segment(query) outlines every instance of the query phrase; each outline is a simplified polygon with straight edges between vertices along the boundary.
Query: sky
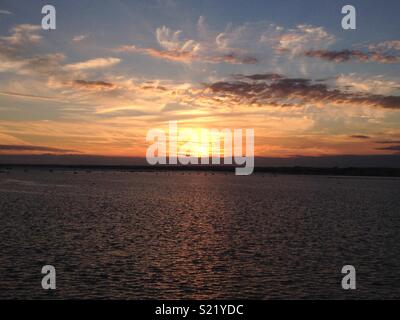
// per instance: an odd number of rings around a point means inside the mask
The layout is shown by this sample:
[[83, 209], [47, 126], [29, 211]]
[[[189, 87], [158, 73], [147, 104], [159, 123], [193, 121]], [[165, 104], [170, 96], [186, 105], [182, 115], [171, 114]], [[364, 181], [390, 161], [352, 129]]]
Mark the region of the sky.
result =
[[[0, 155], [23, 154], [90, 155], [144, 157], [147, 150], [146, 133], [153, 128], [168, 128], [168, 121], [178, 121], [179, 128], [211, 128], [222, 129], [255, 128], [255, 155], [259, 157], [330, 156], [353, 155], [391, 155], [400, 153], [400, 2], [396, 0], [376, 1], [367, 0], [338, 1], [318, 0], [244, 1], [240, 0], [218, 1], [149, 0], [145, 1], [26, 1], [0, 0]], [[56, 9], [56, 30], [41, 30], [41, 7], [51, 3]], [[343, 30], [341, 8], [350, 3], [356, 8], [356, 30]]]

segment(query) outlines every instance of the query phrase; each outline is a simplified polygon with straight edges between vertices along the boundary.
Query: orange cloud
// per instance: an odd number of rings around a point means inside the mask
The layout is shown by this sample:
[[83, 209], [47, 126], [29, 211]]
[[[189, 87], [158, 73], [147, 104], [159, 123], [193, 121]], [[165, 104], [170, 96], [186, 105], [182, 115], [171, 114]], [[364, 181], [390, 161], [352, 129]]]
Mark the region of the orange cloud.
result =
[[110, 57], [106, 58], [98, 58], [92, 59], [85, 61], [72, 64], [68, 64], [63, 67], [66, 70], [76, 71], [89, 69], [106, 68], [113, 66], [119, 63], [120, 63], [121, 59], [117, 58]]

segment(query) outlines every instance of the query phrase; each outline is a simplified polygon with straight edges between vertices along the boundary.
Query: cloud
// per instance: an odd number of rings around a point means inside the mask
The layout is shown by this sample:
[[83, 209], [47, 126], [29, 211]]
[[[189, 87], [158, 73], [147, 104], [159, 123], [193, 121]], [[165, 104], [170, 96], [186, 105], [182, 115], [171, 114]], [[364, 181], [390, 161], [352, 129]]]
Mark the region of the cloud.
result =
[[58, 101], [62, 98], [57, 98], [53, 97], [36, 95], [26, 94], [14, 92], [4, 91], [0, 91], [0, 95], [15, 97], [20, 98], [37, 100], [52, 101]]
[[[35, 80], [43, 82], [47, 80], [47, 87], [50, 89], [75, 88], [91, 90], [101, 90], [112, 89], [113, 85], [100, 81], [92, 81], [85, 79], [88, 75], [83, 71], [110, 67], [119, 63], [121, 59], [112, 57], [104, 58], [96, 58], [81, 62], [64, 64], [66, 58], [65, 54], [57, 52], [37, 55], [30, 53], [36, 49], [33, 45], [37, 44], [42, 38], [38, 33], [41, 29], [40, 26], [28, 24], [23, 24], [15, 26], [11, 30], [11, 36], [0, 36], [0, 72], [11, 72], [20, 75], [28, 75], [31, 82]], [[31, 95], [29, 91], [15, 90], [21, 92], [14, 95], [21, 97], [25, 94], [25, 97], [35, 99], [34, 95]], [[3, 94], [7, 91], [7, 95], [14, 90], [10, 90], [3, 90]]]
[[[206, 89], [206, 93], [211, 93], [216, 97], [225, 100], [229, 99], [232, 103], [277, 106], [284, 107], [333, 104], [338, 105], [361, 105], [385, 108], [390, 109], [400, 109], [400, 96], [372, 94], [371, 93], [345, 92], [335, 88], [329, 88], [325, 83], [316, 83], [309, 79], [301, 78], [287, 78], [287, 77], [268, 74], [242, 76], [243, 80], [239, 80], [237, 75], [233, 81], [220, 81], [205, 85]], [[257, 80], [249, 81], [245, 79], [256, 79], [260, 78], [263, 80]]]
[[208, 33], [204, 17], [200, 16], [197, 24], [198, 40], [190, 39], [182, 37], [182, 30], [173, 30], [165, 26], [157, 28], [155, 34], [157, 42], [160, 48], [143, 48], [133, 45], [123, 45], [115, 49], [116, 52], [128, 52], [144, 54], [156, 58], [185, 63], [189, 64], [193, 62], [214, 63], [243, 64], [256, 64], [259, 60], [253, 55], [248, 53], [247, 48], [221, 46], [221, 34], [213, 35]]
[[115, 84], [109, 82], [101, 81], [97, 81], [79, 80], [75, 80], [71, 83], [75, 86], [79, 88], [90, 89], [97, 90], [101, 90], [103, 89], [108, 90], [113, 89], [116, 87]]
[[14, 72], [18, 74], [26, 75], [34, 73], [37, 74], [48, 75], [56, 73], [58, 71], [60, 71], [61, 63], [65, 58], [64, 54], [60, 53], [45, 54], [40, 56], [24, 57], [18, 55], [18, 51], [15, 51], [14, 48], [0, 47], [0, 72]]
[[47, 75], [54, 74], [61, 71], [61, 67], [62, 63], [65, 59], [65, 55], [61, 53], [53, 53], [49, 54], [45, 54], [40, 56], [35, 56], [28, 58], [20, 60], [23, 63], [20, 69], [20, 73], [29, 73], [34, 72], [38, 74]]
[[168, 103], [163, 107], [162, 112], [170, 112], [184, 110], [189, 110], [193, 109], [193, 106], [185, 104], [179, 103]]
[[28, 53], [32, 50], [33, 46], [39, 43], [42, 38], [37, 32], [41, 30], [40, 26], [28, 24], [22, 24], [11, 28], [11, 36], [0, 36], [0, 72], [13, 72], [25, 75], [35, 73], [48, 75], [57, 71], [65, 57], [63, 53], [52, 53], [37, 55], [33, 55], [29, 56]]
[[0, 10], [0, 14], [9, 15], [10, 15], [12, 14], [13, 13], [7, 10]]
[[146, 48], [133, 45], [122, 45], [113, 50], [119, 52], [141, 53], [156, 58], [189, 64], [196, 62], [215, 64], [222, 63], [242, 65], [253, 65], [284, 54], [291, 58], [306, 50], [318, 48], [324, 48], [335, 42], [336, 38], [322, 27], [302, 24], [292, 28], [287, 28], [265, 21], [247, 23], [237, 26], [228, 24], [223, 32], [213, 32], [207, 27], [204, 16], [200, 16], [196, 25], [197, 35], [191, 38], [185, 38], [182, 30], [173, 30], [164, 25], [156, 29], [155, 36], [159, 48], [153, 47]]
[[384, 147], [380, 148], [376, 148], [376, 150], [380, 150], [393, 151], [400, 151], [400, 145], [395, 145], [393, 146]]
[[344, 89], [366, 92], [373, 92], [379, 94], [388, 94], [400, 90], [400, 83], [393, 80], [385, 79], [383, 75], [369, 76], [364, 76], [358, 75], [354, 73], [344, 74], [339, 75], [336, 79], [336, 85]]
[[173, 31], [165, 26], [156, 29], [156, 38], [161, 47], [169, 51], [177, 50], [180, 51], [189, 51], [194, 52], [199, 49], [199, 43], [195, 41], [190, 39], [186, 40], [180, 40], [180, 36], [182, 32], [181, 30]]
[[75, 42], [80, 42], [88, 38], [90, 36], [86, 34], [80, 34], [82, 35], [77, 35], [72, 38], [72, 41]]
[[249, 55], [245, 55], [241, 56], [241, 55], [237, 53], [232, 52], [230, 53], [224, 54], [219, 56], [211, 57], [209, 61], [211, 62], [215, 61], [216, 62], [224, 62], [234, 64], [254, 64], [258, 63], [258, 59], [254, 57]]
[[338, 63], [347, 62], [353, 60], [359, 62], [374, 62], [387, 64], [392, 63], [396, 63], [400, 62], [400, 56], [394, 55], [387, 55], [376, 52], [369, 52], [365, 53], [359, 50], [350, 50], [346, 49], [340, 51], [318, 50], [310, 50], [303, 53], [304, 56], [312, 58], [319, 58], [324, 60]]
[[[0, 95], [5, 95], [19, 99], [37, 100], [70, 103], [77, 105], [92, 105], [96, 98], [108, 104], [111, 99], [124, 103], [135, 94], [129, 94], [129, 88], [119, 86], [112, 81], [90, 80], [90, 71], [110, 67], [119, 63], [121, 59], [112, 57], [98, 58], [67, 64], [65, 54], [59, 52], [35, 54], [38, 48], [34, 45], [41, 41], [41, 37], [35, 37], [40, 27], [34, 25], [25, 24], [18, 25], [11, 29], [11, 35], [0, 37], [0, 72], [26, 76], [15, 81], [10, 74], [9, 81], [3, 84]], [[64, 113], [69, 112], [64, 109]]]
[[350, 138], [358, 139], [367, 140], [365, 139], [370, 139], [370, 136], [362, 135], [351, 135]]
[[150, 48], [142, 48], [134, 46], [135, 45], [129, 46], [125, 45], [125, 46], [118, 47], [115, 51], [120, 52], [133, 52], [145, 54], [152, 57], [173, 61], [187, 63], [191, 63], [196, 61], [200, 62], [213, 63], [219, 63], [223, 62], [233, 64], [256, 64], [258, 61], [258, 59], [254, 57], [246, 55], [241, 55], [237, 53], [231, 52], [224, 54], [203, 55], [194, 51], [176, 50], [162, 50]]
[[1, 40], [13, 45], [24, 45], [38, 43], [42, 38], [42, 36], [38, 34], [38, 31], [41, 31], [41, 27], [39, 25], [25, 24], [21, 24], [16, 26], [11, 29], [11, 36], [6, 36], [0, 37], [0, 41]]
[[374, 51], [385, 52], [391, 50], [393, 50], [400, 51], [400, 40], [393, 40], [389, 41], [385, 41], [375, 44], [371, 44], [368, 46], [369, 50]]
[[72, 64], [65, 65], [64, 68], [66, 70], [78, 71], [83, 70], [90, 69], [107, 68], [115, 65], [119, 63], [120, 63], [121, 59], [117, 58], [109, 57], [107, 58], [98, 58], [92, 59], [85, 61]]
[[258, 80], [275, 80], [282, 79], [283, 77], [283, 75], [274, 73], [262, 73], [264, 74], [259, 74], [247, 75], [239, 74], [233, 75], [235, 79], [239, 79]]
[[384, 144], [400, 144], [400, 140], [377, 140], [379, 141], [375, 141], [375, 143]]
[[267, 43], [272, 43], [277, 53], [283, 53], [298, 54], [307, 49], [326, 47], [337, 41], [334, 35], [328, 33], [323, 27], [318, 27], [310, 25], [302, 24], [287, 30], [279, 26], [276, 30], [276, 35], [267, 33], [262, 36], [261, 41]]
[[156, 113], [152, 112], [144, 111], [128, 107], [119, 107], [119, 108], [107, 110], [97, 111], [96, 116], [105, 118], [116, 117], [122, 117], [126, 118], [133, 117], [139, 117], [153, 115]]
[[197, 36], [192, 38], [184, 38], [182, 30], [173, 30], [164, 25], [156, 29], [155, 36], [159, 48], [145, 48], [134, 45], [123, 45], [115, 49], [116, 52], [127, 52], [144, 54], [152, 57], [189, 64], [193, 62], [238, 64], [250, 65], [259, 63], [260, 61], [278, 54], [288, 54], [292, 57], [304, 51], [319, 48], [325, 48], [336, 41], [336, 37], [327, 32], [323, 27], [301, 24], [293, 28], [285, 28], [266, 21], [247, 23], [235, 27], [231, 24], [227, 25], [223, 32], [213, 32], [208, 29], [204, 17], [200, 16], [197, 23]]
[[45, 152], [66, 153], [71, 153], [69, 152], [79, 153], [79, 151], [66, 149], [57, 148], [33, 145], [0, 145], [0, 151], [41, 151]]
[[140, 53], [148, 55], [152, 57], [174, 61], [189, 63], [194, 60], [198, 60], [200, 58], [192, 52], [187, 51], [169, 50], [170, 51], [150, 48], [141, 48], [133, 45], [131, 46], [125, 45], [115, 49], [116, 52], [129, 52]]
[[292, 56], [309, 49], [316, 48], [324, 48], [335, 42], [336, 38], [322, 27], [303, 24], [298, 25], [293, 28], [286, 28], [269, 22], [261, 21], [262, 22], [246, 23], [237, 27], [227, 26], [225, 31], [220, 33], [216, 36], [215, 41], [219, 49], [228, 50], [243, 51], [250, 55], [262, 56], [264, 58], [269, 55], [278, 54], [288, 54]]

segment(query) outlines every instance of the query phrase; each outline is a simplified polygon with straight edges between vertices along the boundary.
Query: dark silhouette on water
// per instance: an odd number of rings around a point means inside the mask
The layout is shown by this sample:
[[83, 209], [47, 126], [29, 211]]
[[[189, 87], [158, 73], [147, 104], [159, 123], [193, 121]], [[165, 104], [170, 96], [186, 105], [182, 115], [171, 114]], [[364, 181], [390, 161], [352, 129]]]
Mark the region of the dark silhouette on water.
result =
[[[221, 165], [217, 166], [209, 165], [191, 165], [187, 166], [179, 165], [159, 165], [153, 166], [145, 165], [127, 166], [105, 165], [22, 165], [8, 164], [0, 165], [3, 173], [13, 169], [23, 169], [26, 173], [30, 169], [57, 170], [73, 170], [76, 175], [78, 170], [83, 170], [89, 173], [95, 170], [113, 170], [127, 172], [144, 172], [173, 171], [222, 172], [230, 172], [234, 173], [235, 166], [227, 165]], [[254, 173], [269, 173], [273, 176], [280, 174], [309, 175], [323, 175], [346, 176], [368, 176], [391, 177], [400, 177], [400, 168], [366, 167], [311, 167], [296, 166], [292, 167], [255, 167]]]

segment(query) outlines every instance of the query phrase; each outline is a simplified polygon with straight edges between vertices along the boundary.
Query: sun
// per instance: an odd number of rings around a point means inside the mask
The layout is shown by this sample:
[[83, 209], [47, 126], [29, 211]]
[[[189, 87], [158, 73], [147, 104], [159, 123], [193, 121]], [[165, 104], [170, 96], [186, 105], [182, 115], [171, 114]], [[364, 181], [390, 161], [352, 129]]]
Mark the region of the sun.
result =
[[178, 139], [177, 144], [179, 152], [182, 155], [196, 157], [206, 157], [210, 155], [210, 147], [208, 141], [208, 135], [202, 137], [202, 130], [197, 128], [180, 128], [178, 131]]
[[[178, 138], [177, 145], [181, 155], [196, 157], [210, 157], [216, 152], [213, 149], [213, 145], [218, 144], [219, 146], [220, 138], [220, 134], [212, 131], [205, 128], [180, 128], [178, 131]], [[220, 152], [217, 153], [218, 157]]]

